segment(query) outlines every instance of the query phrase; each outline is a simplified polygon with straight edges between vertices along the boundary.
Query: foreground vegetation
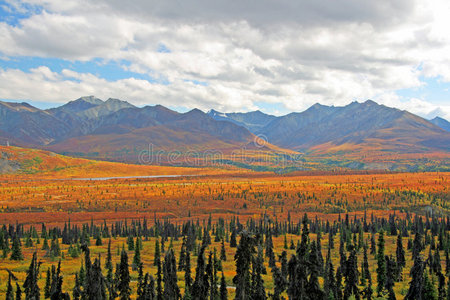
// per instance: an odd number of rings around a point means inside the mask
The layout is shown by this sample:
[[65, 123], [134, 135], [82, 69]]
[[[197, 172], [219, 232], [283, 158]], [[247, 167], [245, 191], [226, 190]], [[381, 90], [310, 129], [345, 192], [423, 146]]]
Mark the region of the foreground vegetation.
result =
[[4, 225], [0, 232], [0, 244], [2, 253], [0, 279], [2, 283], [0, 291], [7, 299], [13, 299], [19, 289], [26, 299], [48, 298], [55, 299], [181, 299], [268, 299], [350, 299], [377, 299], [447, 299], [450, 265], [448, 252], [450, 248], [450, 219], [435, 217], [420, 217], [407, 214], [402, 218], [393, 214], [386, 218], [365, 215], [361, 218], [345, 215], [333, 222], [305, 216], [298, 222], [291, 220], [280, 222], [265, 215], [258, 219], [249, 219], [243, 224], [238, 218], [200, 221], [188, 221], [178, 224], [165, 220], [143, 220], [116, 222], [110, 225], [87, 223], [80, 226], [67, 223], [61, 227], [47, 228], [44, 223], [39, 227], [18, 225]]

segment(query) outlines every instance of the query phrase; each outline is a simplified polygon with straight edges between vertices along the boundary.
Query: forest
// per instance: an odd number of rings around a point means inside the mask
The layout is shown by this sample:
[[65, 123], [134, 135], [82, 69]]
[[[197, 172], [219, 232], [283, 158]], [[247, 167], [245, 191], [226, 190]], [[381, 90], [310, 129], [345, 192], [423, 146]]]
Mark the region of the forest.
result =
[[333, 221], [305, 215], [297, 220], [290, 218], [281, 221], [266, 215], [241, 221], [238, 215], [228, 220], [211, 218], [174, 222], [168, 218], [115, 221], [111, 223], [90, 221], [79, 225], [67, 221], [61, 226], [47, 227], [44, 222], [40, 226], [16, 224], [3, 225], [0, 231], [1, 268], [0, 273], [1, 286], [0, 291], [6, 299], [391, 299], [449, 299], [450, 245], [450, 218], [434, 214], [420, 216], [407, 213], [402, 217], [393, 213], [381, 218], [365, 212], [361, 217], [342, 213]]

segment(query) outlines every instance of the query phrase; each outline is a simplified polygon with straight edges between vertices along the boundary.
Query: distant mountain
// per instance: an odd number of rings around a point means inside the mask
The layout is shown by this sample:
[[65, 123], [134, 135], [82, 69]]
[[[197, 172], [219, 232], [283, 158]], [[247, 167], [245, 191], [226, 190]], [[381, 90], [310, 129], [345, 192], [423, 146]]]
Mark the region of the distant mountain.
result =
[[450, 122], [444, 119], [439, 117], [435, 117], [434, 119], [430, 120], [430, 122], [443, 129], [447, 131], [450, 131]]
[[[259, 161], [256, 165], [272, 164], [277, 166], [277, 160], [287, 153], [304, 153], [300, 162], [292, 162], [294, 168], [324, 164], [354, 168], [376, 168], [398, 170], [421, 170], [424, 166], [429, 170], [450, 168], [450, 134], [447, 121], [437, 118], [429, 121], [408, 112], [384, 106], [369, 100], [363, 103], [354, 102], [342, 107], [338, 107], [315, 104], [303, 112], [277, 117], [257, 111], [246, 113], [223, 113], [212, 110], [207, 113], [194, 109], [185, 113], [179, 113], [160, 105], [139, 108], [119, 99], [102, 100], [89, 95], [52, 109], [41, 110], [26, 103], [0, 102], [0, 144], [6, 144], [42, 148], [77, 156], [91, 156], [104, 159], [136, 161], [138, 154], [152, 145], [153, 149], [166, 155], [172, 150], [187, 153], [191, 151], [214, 151], [232, 154], [243, 163], [245, 155], [236, 155], [236, 151], [244, 149], [260, 153], [270, 152], [272, 156], [268, 161]], [[262, 135], [268, 140], [260, 141], [256, 135]]]
[[384, 106], [369, 100], [363, 103], [354, 102], [344, 107], [325, 106], [318, 104], [314, 105], [302, 113], [292, 113], [274, 120], [264, 127], [260, 132], [267, 136], [270, 143], [286, 148], [305, 151], [319, 145], [326, 144], [331, 147], [344, 144], [351, 145], [365, 145], [372, 148], [376, 145], [377, 149], [381, 149], [402, 152], [424, 152], [436, 150], [450, 150], [450, 134], [426, 120], [408, 112]]
[[108, 100], [104, 101], [93, 96], [87, 97], [82, 97], [76, 100], [70, 102], [62, 106], [47, 110], [51, 113], [55, 115], [61, 115], [62, 112], [68, 114], [74, 115], [78, 117], [82, 120], [86, 120], [93, 119], [108, 115], [124, 108], [131, 108], [136, 107], [127, 102], [117, 99], [109, 98]]
[[186, 113], [178, 113], [160, 105], [138, 108], [125, 101], [110, 98], [106, 101], [91, 96], [77, 99], [59, 107], [46, 110], [42, 110], [25, 103], [16, 103], [0, 102], [0, 143], [5, 144], [9, 141], [11, 145], [38, 147], [74, 155], [85, 155], [94, 153], [97, 157], [108, 157], [112, 159], [122, 152], [136, 154], [143, 150], [147, 150], [150, 144], [155, 150], [174, 151], [206, 150], [231, 152], [242, 148], [255, 149], [259, 151], [284, 151], [270, 144], [256, 146], [254, 142], [256, 138], [248, 129], [230, 122], [216, 120], [198, 109], [192, 110]]
[[245, 113], [222, 113], [214, 110], [210, 110], [207, 114], [216, 120], [225, 121], [229, 121], [236, 124], [244, 127], [254, 133], [259, 131], [265, 126], [272, 121], [278, 117], [266, 114], [260, 111], [256, 111]]
[[4, 102], [0, 101], [0, 134], [2, 133], [3, 138], [22, 145], [45, 145], [68, 136], [72, 129], [67, 123], [57, 118], [50, 113], [39, 109], [30, 105], [27, 103], [20, 103]]

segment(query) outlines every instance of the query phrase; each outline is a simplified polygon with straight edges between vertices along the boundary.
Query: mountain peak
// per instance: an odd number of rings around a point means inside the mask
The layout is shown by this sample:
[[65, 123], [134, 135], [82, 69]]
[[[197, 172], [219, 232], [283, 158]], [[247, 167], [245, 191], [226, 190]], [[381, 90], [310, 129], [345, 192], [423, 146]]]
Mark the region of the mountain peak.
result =
[[100, 99], [92, 95], [90, 96], [83, 96], [78, 99], [70, 102], [82, 101], [93, 104], [98, 105], [104, 102]]
[[374, 101], [370, 99], [366, 100], [363, 104], [368, 105], [380, 105]]

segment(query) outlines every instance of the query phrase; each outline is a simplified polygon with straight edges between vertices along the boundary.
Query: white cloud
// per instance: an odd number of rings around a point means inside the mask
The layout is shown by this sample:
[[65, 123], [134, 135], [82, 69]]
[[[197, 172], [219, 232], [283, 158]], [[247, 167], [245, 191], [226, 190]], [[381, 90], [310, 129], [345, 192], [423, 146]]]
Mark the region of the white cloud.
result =
[[[450, 27], [450, 8], [447, 0], [414, 0], [371, 1], [351, 0], [327, 1], [262, 0], [257, 2], [243, 1], [158, 1], [138, 0], [131, 3], [121, 1], [29, 0], [25, 2], [42, 6], [44, 11], [21, 21], [19, 27], [0, 22], [0, 55], [5, 57], [28, 56], [59, 58], [76, 61], [105, 60], [125, 60], [130, 62], [126, 69], [134, 72], [148, 74], [158, 80], [168, 80], [171, 84], [167, 85], [129, 78], [111, 82], [90, 74], [67, 70], [57, 74], [41, 67], [30, 72], [1, 69], [0, 91], [3, 98], [56, 102], [63, 102], [89, 93], [102, 97], [119, 97], [135, 103], [220, 109], [226, 111], [256, 109], [256, 102], [280, 103], [290, 110], [302, 110], [317, 102], [330, 105], [343, 105], [354, 100], [373, 99], [426, 116], [433, 112], [449, 117], [449, 106], [436, 105], [423, 99], [399, 100], [395, 90], [422, 87], [421, 77], [437, 77], [450, 83], [450, 37], [446, 29]], [[207, 82], [206, 86], [193, 84], [186, 79]], [[169, 53], [157, 51], [162, 43], [169, 49]], [[22, 2], [11, 1], [14, 7], [23, 8]]]

